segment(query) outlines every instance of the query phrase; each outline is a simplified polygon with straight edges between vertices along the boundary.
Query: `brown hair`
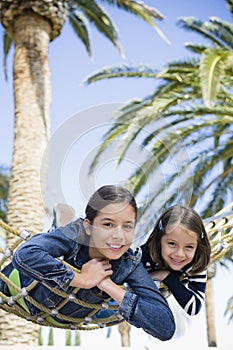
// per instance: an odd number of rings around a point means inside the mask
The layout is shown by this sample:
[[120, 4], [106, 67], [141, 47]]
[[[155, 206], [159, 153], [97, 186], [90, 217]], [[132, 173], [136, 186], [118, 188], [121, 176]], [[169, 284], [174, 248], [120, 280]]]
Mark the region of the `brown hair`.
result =
[[197, 247], [192, 263], [192, 267], [189, 273], [198, 273], [206, 269], [209, 263], [210, 259], [211, 248], [209, 241], [203, 222], [201, 218], [197, 213], [197, 212], [189, 207], [178, 205], [174, 205], [166, 210], [159, 218], [156, 223], [154, 228], [147, 241], [143, 246], [143, 249], [148, 249], [150, 255], [152, 260], [156, 263], [159, 269], [164, 269], [164, 263], [161, 252], [161, 238], [166, 232], [169, 226], [179, 225], [181, 224], [188, 229], [194, 231], [197, 235], [198, 239], [198, 243]]
[[100, 187], [90, 198], [85, 211], [86, 217], [90, 222], [92, 224], [95, 217], [97, 216], [98, 212], [106, 206], [110, 204], [119, 203], [123, 203], [128, 204], [132, 206], [135, 212], [135, 221], [137, 218], [137, 205], [135, 199], [131, 193], [125, 188], [121, 186], [117, 185], [106, 185], [101, 187]]

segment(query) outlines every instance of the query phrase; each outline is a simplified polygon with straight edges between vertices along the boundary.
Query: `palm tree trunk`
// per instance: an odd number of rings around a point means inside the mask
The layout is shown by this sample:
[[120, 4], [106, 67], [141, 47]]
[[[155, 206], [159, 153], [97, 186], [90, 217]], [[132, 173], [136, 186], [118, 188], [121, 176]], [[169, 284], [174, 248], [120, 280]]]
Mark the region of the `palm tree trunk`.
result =
[[120, 323], [118, 327], [121, 337], [121, 343], [122, 347], [130, 347], [130, 324], [125, 321], [124, 321]]
[[15, 128], [14, 147], [12, 171], [9, 190], [7, 219], [9, 224], [19, 228], [25, 227], [30, 228], [33, 233], [37, 232], [43, 228], [44, 214], [44, 208], [42, 198], [42, 191], [43, 191], [41, 175], [41, 161], [49, 138], [50, 126], [49, 116], [50, 96], [50, 70], [48, 62], [48, 51], [50, 24], [37, 15], [31, 14], [29, 15], [23, 15], [15, 18], [14, 41], [15, 45], [14, 68], [14, 90], [15, 112]]
[[217, 345], [216, 334], [215, 325], [214, 304], [213, 290], [212, 283], [212, 279], [215, 274], [216, 270], [216, 268], [215, 264], [212, 264], [208, 269], [208, 275], [206, 287], [206, 312], [207, 328], [208, 346], [211, 347], [216, 347]]
[[[9, 190], [7, 218], [9, 225], [19, 230], [23, 228], [27, 228], [33, 233], [38, 232], [43, 230], [44, 215], [44, 207], [42, 196], [44, 189], [41, 173], [41, 162], [48, 141], [50, 128], [49, 119], [50, 93], [50, 70], [48, 62], [48, 49], [51, 28], [49, 22], [45, 20], [40, 16], [29, 13], [28, 14], [15, 17], [14, 24], [13, 38], [15, 45], [14, 68], [14, 88], [15, 110], [14, 150], [13, 155], [12, 170]], [[0, 341], [0, 345], [12, 345], [21, 344], [34, 345], [38, 343], [38, 326], [33, 324], [8, 313], [2, 311], [0, 317], [1, 336]], [[6, 241], [9, 247], [12, 243], [14, 238], [11, 234]]]

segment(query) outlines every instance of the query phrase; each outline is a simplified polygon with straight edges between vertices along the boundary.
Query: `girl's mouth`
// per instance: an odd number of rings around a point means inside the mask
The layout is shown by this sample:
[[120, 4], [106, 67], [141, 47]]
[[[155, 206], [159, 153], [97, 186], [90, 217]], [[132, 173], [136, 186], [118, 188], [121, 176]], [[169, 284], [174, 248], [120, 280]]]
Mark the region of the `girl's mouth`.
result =
[[171, 257], [171, 262], [176, 265], [180, 265], [184, 264], [185, 261], [183, 260], [179, 260], [172, 258]]
[[112, 244], [108, 244], [108, 248], [109, 246], [110, 250], [115, 251], [120, 251], [124, 246], [125, 245]]

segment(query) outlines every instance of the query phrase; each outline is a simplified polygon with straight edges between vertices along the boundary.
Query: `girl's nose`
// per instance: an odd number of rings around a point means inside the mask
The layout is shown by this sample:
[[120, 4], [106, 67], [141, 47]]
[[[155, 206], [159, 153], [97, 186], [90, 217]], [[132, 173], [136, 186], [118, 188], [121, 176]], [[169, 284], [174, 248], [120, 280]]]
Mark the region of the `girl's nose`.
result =
[[123, 229], [122, 231], [121, 227], [116, 227], [113, 232], [112, 237], [114, 239], [118, 239], [118, 240], [123, 238]]
[[175, 251], [175, 255], [179, 257], [183, 257], [184, 256], [184, 252], [182, 248], [177, 248], [176, 253]]

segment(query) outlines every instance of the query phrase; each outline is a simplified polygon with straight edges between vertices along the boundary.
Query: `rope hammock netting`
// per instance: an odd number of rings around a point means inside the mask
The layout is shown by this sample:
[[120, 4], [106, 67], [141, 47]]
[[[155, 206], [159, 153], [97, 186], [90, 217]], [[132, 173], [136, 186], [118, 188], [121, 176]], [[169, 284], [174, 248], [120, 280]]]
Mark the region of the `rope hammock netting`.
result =
[[[62, 297], [62, 302], [56, 308], [52, 310], [39, 303], [30, 296], [30, 292], [37, 284], [42, 282], [34, 281], [25, 288], [21, 288], [18, 271], [15, 268], [9, 278], [4, 275], [1, 271], [6, 262], [10, 262], [12, 258], [15, 249], [24, 241], [30, 237], [30, 233], [26, 230], [18, 231], [8, 225], [0, 220], [0, 228], [18, 237], [13, 244], [5, 249], [0, 248], [0, 252], [2, 256], [0, 262], [0, 277], [8, 286], [12, 296], [8, 296], [0, 292], [0, 308], [6, 311], [14, 314], [27, 320], [41, 325], [67, 329], [91, 330], [109, 326], [123, 321], [122, 316], [117, 312], [118, 306], [109, 304], [110, 298], [105, 300], [102, 304], [98, 304], [88, 303], [80, 299], [75, 296], [79, 288], [75, 288], [70, 295], [57, 289], [46, 286], [54, 293]], [[212, 217], [203, 221], [210, 240], [211, 248], [211, 264], [227, 256], [233, 247], [233, 202]], [[63, 314], [59, 311], [66, 303], [71, 301], [85, 307], [93, 309], [85, 318], [74, 318]], [[42, 311], [40, 316], [31, 316], [24, 300], [25, 299]], [[100, 310], [107, 310], [116, 310], [113, 315], [105, 318], [92, 318]], [[78, 270], [64, 261], [62, 262], [67, 265], [73, 270], [78, 272]], [[61, 323], [54, 320], [52, 316], [56, 316], [57, 319], [61, 319]], [[66, 321], [65, 325], [62, 321]]]

